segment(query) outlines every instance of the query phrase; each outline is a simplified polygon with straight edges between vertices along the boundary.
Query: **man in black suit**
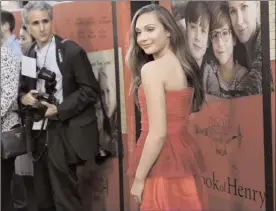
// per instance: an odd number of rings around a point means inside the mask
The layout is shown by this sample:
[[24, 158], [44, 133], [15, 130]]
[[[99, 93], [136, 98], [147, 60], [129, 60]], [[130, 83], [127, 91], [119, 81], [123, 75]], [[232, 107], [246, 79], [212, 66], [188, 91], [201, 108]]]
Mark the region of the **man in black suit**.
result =
[[[64, 40], [60, 37], [52, 34], [52, 9], [50, 5], [42, 1], [35, 1], [27, 3], [24, 8], [22, 13], [24, 22], [28, 30], [36, 41], [30, 48], [28, 52], [28, 56], [36, 59], [37, 73], [49, 73], [43, 78], [32, 78], [22, 75], [20, 91], [20, 99], [25, 117], [25, 122], [27, 134], [27, 146], [34, 159], [34, 177], [37, 200], [40, 211], [48, 211], [52, 210], [61, 211], [81, 211], [82, 209], [80, 197], [77, 188], [76, 165], [90, 159], [94, 159], [98, 151], [98, 137], [97, 120], [94, 106], [100, 93], [100, 87], [93, 73], [92, 68], [85, 51], [74, 42], [69, 40]], [[38, 99], [39, 94], [53, 92], [57, 103], [42, 101]], [[38, 110], [33, 108], [36, 106], [45, 107], [45, 114], [43, 120], [38, 121], [34, 121], [34, 115]], [[56, 84], [50, 89], [49, 84], [45, 78], [55, 75]]]

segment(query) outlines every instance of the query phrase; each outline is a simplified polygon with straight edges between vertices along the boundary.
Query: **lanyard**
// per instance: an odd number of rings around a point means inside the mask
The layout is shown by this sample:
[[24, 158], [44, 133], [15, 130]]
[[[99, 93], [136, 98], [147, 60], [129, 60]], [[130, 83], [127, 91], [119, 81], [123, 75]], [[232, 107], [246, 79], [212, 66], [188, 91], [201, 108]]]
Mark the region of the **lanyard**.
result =
[[[52, 36], [51, 40], [48, 46], [45, 56], [42, 68], [45, 67], [46, 62], [49, 50], [52, 43], [53, 37], [54, 36]], [[40, 50], [39, 49], [39, 51], [40, 51]]]

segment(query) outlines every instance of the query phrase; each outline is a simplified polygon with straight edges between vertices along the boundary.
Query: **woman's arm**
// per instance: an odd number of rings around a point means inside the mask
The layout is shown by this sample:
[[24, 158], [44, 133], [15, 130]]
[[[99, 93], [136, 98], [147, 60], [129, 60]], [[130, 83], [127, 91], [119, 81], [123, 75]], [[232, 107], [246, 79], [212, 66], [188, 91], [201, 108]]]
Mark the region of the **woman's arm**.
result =
[[10, 49], [6, 48], [1, 48], [1, 118], [5, 116], [14, 102], [17, 102], [19, 83], [20, 67], [18, 59], [14, 57]]
[[166, 118], [166, 109], [165, 94], [164, 83], [162, 78], [162, 74], [160, 74], [160, 70], [155, 63], [148, 63], [141, 69], [141, 74], [143, 87], [145, 94], [146, 99], [148, 116], [149, 126], [149, 131], [143, 150], [142, 154], [136, 173], [136, 179], [140, 180], [144, 180], [147, 176], [150, 170], [154, 164], [159, 155], [166, 140], [166, 125], [167, 127]]

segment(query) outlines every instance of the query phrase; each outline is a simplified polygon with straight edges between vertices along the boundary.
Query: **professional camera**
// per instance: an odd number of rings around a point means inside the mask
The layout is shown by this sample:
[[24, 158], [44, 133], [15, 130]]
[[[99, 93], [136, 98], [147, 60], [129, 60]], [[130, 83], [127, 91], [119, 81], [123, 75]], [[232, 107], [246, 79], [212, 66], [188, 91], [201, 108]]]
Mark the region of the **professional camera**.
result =
[[54, 104], [57, 105], [57, 100], [54, 95], [56, 91], [56, 74], [45, 67], [38, 69], [38, 71], [37, 78], [45, 80], [45, 93], [39, 93], [34, 96], [38, 100], [37, 103], [30, 108], [33, 120], [34, 121], [36, 122], [42, 120], [44, 117], [47, 110], [47, 106], [44, 105], [40, 102], [46, 102], [50, 104]]

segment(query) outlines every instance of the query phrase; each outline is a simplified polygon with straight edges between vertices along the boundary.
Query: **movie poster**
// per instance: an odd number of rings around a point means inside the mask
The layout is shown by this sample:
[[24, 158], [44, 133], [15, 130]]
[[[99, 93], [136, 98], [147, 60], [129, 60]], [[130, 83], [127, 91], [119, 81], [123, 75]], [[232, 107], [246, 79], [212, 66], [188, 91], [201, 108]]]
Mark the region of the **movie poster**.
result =
[[210, 210], [244, 211], [249, 210], [265, 210], [265, 188], [263, 122], [262, 79], [262, 50], [270, 49], [262, 49], [261, 40], [260, 1], [201, 1], [171, 0], [171, 7], [173, 16], [182, 29], [187, 47], [201, 70], [203, 86], [206, 94], [207, 103], [201, 111], [192, 115], [189, 125], [189, 130], [202, 150], [206, 163], [207, 171], [201, 174], [201, 178], [208, 192], [209, 206]]
[[262, 93], [262, 53], [261, 38], [260, 15], [260, 1], [200, 1], [172, 0], [172, 12], [175, 19], [182, 28], [187, 41], [186, 43], [192, 56], [195, 60], [202, 71], [203, 81], [205, 91], [209, 99], [227, 99], [245, 96], [256, 95]]
[[[101, 127], [99, 131], [100, 133], [100, 143], [104, 149], [106, 149], [114, 155], [117, 155], [117, 146], [118, 140], [117, 133], [118, 135], [117, 118], [117, 111], [116, 88], [115, 61], [114, 60], [114, 50], [112, 49], [107, 50], [92, 52], [87, 53], [88, 57], [93, 68], [94, 74], [98, 81], [100, 85], [101, 89], [101, 101], [96, 106], [98, 121], [100, 126], [106, 125], [103, 123], [105, 114], [108, 117], [111, 128], [110, 134], [105, 129]], [[122, 59], [122, 55], [121, 48], [119, 48], [119, 61], [120, 77], [123, 77]], [[121, 123], [122, 131], [126, 132], [125, 131], [125, 118], [121, 115]], [[124, 100], [124, 90], [123, 83], [121, 83], [120, 86], [121, 96]], [[125, 108], [124, 107], [121, 102], [121, 108]]]

